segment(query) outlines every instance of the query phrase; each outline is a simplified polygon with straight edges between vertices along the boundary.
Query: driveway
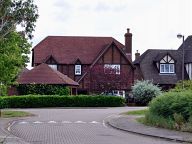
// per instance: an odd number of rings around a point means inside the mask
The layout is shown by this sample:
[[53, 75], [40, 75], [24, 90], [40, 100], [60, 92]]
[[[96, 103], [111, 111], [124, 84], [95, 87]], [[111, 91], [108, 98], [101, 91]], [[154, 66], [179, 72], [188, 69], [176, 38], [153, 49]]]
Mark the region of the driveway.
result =
[[21, 111], [27, 111], [36, 114], [37, 116], [19, 120], [13, 123], [9, 128], [10, 132], [18, 137], [23, 139], [28, 142], [32, 144], [172, 144], [177, 142], [172, 142], [160, 139], [142, 136], [129, 133], [114, 129], [110, 127], [105, 124], [105, 119], [110, 117], [110, 116], [118, 114], [129, 110], [138, 109], [143, 109], [140, 107], [123, 107], [119, 108], [91, 108], [79, 109], [81, 108], [73, 109], [26, 109]]

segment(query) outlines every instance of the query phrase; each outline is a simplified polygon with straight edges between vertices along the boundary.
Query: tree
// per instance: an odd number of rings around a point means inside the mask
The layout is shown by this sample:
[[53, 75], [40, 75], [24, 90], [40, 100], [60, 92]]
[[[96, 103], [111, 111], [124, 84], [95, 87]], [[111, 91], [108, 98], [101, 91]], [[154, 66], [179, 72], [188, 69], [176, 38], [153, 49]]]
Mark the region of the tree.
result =
[[1, 73], [0, 80], [0, 84], [7, 85], [11, 84], [15, 79], [17, 74], [18, 74], [19, 70], [25, 66], [25, 63], [29, 61], [27, 54], [31, 53], [30, 52], [31, 43], [30, 45], [27, 40], [27, 39], [20, 35], [20, 34], [16, 32], [12, 32], [5, 36], [9, 38], [5, 38], [2, 40], [0, 40], [0, 75]]
[[23, 28], [22, 31], [24, 35], [31, 39], [32, 37], [32, 32], [33, 32], [35, 27], [35, 23], [38, 17], [37, 5], [33, 4], [33, 0], [0, 0], [0, 39], [4, 38], [5, 37], [11, 32], [15, 31], [16, 26], [20, 26]]
[[95, 93], [100, 93], [105, 92], [110, 93], [114, 90], [126, 90], [129, 86], [130, 88], [129, 79], [129, 74], [122, 70], [119, 73], [118, 69], [114, 69], [109, 67], [105, 69], [103, 65], [95, 65], [91, 70], [91, 90]]

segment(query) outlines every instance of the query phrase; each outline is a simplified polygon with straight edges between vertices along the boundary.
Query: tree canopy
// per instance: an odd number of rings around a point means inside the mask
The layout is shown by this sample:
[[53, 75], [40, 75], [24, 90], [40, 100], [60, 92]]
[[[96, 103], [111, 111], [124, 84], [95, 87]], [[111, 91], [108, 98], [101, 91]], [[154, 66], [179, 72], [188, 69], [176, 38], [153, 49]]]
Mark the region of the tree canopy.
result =
[[8, 85], [13, 82], [16, 77], [16, 76], [23, 66], [25, 66], [25, 63], [29, 61], [27, 54], [29, 54], [30, 50], [31, 44], [28, 43], [26, 39], [16, 32], [12, 32], [7, 35], [8, 38], [3, 39], [5, 40], [0, 40], [0, 75], [1, 73], [0, 79], [0, 83], [3, 84]]
[[8, 35], [10, 32], [15, 31], [16, 26], [18, 26], [22, 27], [22, 31], [27, 37], [31, 39], [32, 37], [32, 32], [33, 32], [35, 27], [35, 23], [38, 17], [38, 12], [37, 7], [33, 2], [33, 0], [0, 0], [0, 39], [1, 39]]
[[[35, 27], [35, 23], [38, 17], [38, 12], [37, 7], [33, 2], [33, 0], [0, 0], [0, 96], [2, 93], [2, 87], [4, 90], [4, 87], [13, 83], [19, 72], [23, 67], [24, 69], [25, 63], [29, 61], [28, 55], [30, 52], [31, 45], [28, 41], [28, 39], [32, 39], [32, 32], [34, 31]], [[17, 31], [17, 26], [21, 27], [21, 31]]]

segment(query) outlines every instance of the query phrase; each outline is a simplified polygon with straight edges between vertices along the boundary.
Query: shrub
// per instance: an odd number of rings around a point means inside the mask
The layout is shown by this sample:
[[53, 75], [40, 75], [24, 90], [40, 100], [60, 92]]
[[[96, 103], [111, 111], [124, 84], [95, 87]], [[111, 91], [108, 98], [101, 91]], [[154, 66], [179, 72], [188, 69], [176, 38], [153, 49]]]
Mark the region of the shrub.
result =
[[186, 121], [188, 121], [189, 118], [192, 113], [192, 91], [185, 91], [181, 92], [169, 92], [165, 93], [161, 96], [154, 99], [150, 104], [149, 111], [152, 113], [166, 118], [167, 117], [171, 117], [173, 120], [175, 113], [180, 114], [183, 116]]
[[137, 81], [133, 87], [132, 85], [132, 90], [133, 96], [135, 100], [135, 101], [137, 104], [146, 105], [155, 97], [161, 94], [161, 89], [157, 86], [153, 84], [151, 83], [153, 82], [147, 81]]
[[12, 108], [30, 108], [49, 107], [110, 107], [123, 106], [125, 102], [125, 100], [124, 99], [120, 97], [108, 96], [54, 96], [56, 95], [48, 96], [47, 95], [41, 96], [29, 95], [27, 96], [20, 96], [2, 97], [2, 99], [8, 105], [5, 107]]
[[0, 84], [0, 96], [4, 96], [7, 95], [7, 86], [2, 84]]
[[70, 91], [68, 87], [61, 85], [56, 85], [40, 84], [27, 84], [25, 85], [17, 85], [17, 89], [20, 95], [36, 94], [43, 95], [69, 95], [70, 93]]
[[[192, 90], [192, 81], [190, 80], [183, 80], [185, 81], [180, 81], [176, 84], [175, 88], [170, 91], [172, 91], [175, 92], [173, 91], [178, 92], [188, 90]], [[184, 85], [184, 90], [183, 88]]]
[[149, 110], [148, 114], [146, 114], [145, 118], [145, 122], [149, 124], [166, 128], [168, 128], [186, 131], [192, 131], [192, 122], [191, 124], [192, 118], [192, 91], [189, 91], [173, 92], [174, 91], [165, 93], [162, 95], [153, 99], [149, 105]]

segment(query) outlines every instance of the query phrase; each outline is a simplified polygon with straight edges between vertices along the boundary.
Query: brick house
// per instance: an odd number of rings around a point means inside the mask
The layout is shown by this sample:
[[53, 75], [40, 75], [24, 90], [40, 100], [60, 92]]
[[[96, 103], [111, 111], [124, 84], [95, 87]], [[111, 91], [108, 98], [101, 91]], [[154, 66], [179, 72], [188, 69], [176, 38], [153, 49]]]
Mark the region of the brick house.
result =
[[[52, 68], [66, 75], [73, 80], [79, 83], [78, 94], [82, 94], [93, 93], [93, 89], [95, 88], [93, 83], [95, 82], [94, 75], [92, 70], [98, 66], [103, 68], [103, 72], [105, 75], [105, 69], [108, 68], [114, 69], [117, 76], [124, 76], [121, 74], [125, 73], [127, 77], [124, 78], [125, 83], [121, 85], [121, 81], [115, 82], [120, 84], [118, 88], [114, 88], [114, 90], [120, 90], [124, 92], [130, 90], [132, 85], [134, 81], [134, 67], [131, 60], [132, 44], [132, 35], [129, 31], [127, 28], [127, 32], [125, 35], [125, 46], [113, 38], [111, 37], [100, 37], [62, 36], [48, 36], [38, 44], [32, 49], [32, 66], [35, 67], [43, 63], [47, 64]], [[102, 78], [99, 79], [103, 79], [106, 75]]]
[[191, 80], [192, 78], [192, 36], [189, 36], [184, 42], [177, 50], [149, 49], [146, 51], [141, 55], [137, 52], [136, 55], [136, 59], [133, 63], [136, 68], [135, 73], [135, 79], [143, 80], [149, 80], [153, 81], [154, 84], [158, 84], [159, 85], [164, 89], [169, 89], [175, 86], [175, 85], [178, 81], [182, 80], [182, 61], [183, 47], [184, 49], [184, 79], [187, 80]]

